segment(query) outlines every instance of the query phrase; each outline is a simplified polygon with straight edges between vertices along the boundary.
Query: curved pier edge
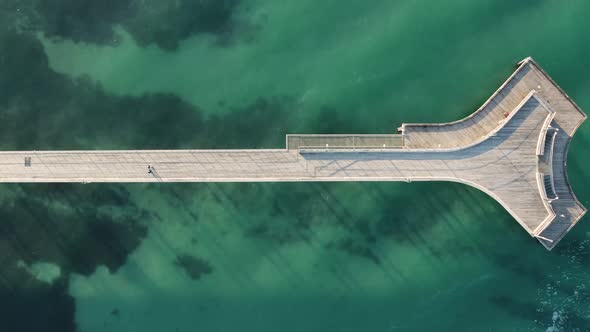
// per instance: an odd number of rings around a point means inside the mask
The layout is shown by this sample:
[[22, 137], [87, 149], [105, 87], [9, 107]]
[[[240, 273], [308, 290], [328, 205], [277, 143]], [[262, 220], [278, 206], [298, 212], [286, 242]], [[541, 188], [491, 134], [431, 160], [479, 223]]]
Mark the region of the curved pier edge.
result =
[[[579, 128], [587, 118], [586, 114], [575, 102], [547, 73], [533, 58], [529, 56], [518, 63], [519, 67], [530, 63], [537, 70], [549, 81], [574, 108], [580, 116], [579, 120], [573, 128], [564, 136], [566, 145], [562, 148], [563, 152], [563, 171], [558, 174], [563, 176], [563, 182], [567, 189], [567, 193], [575, 205], [576, 214], [559, 214], [548, 224], [543, 228], [536, 232], [535, 236], [540, 243], [548, 250], [552, 250], [564, 237], [584, 216], [588, 210], [579, 200], [575, 194], [569, 180], [567, 169], [567, 160], [569, 153], [569, 146], [573, 137]], [[561, 203], [558, 199], [550, 204], [557, 206]], [[570, 220], [564, 221], [560, 219], [568, 219]], [[556, 174], [551, 174], [555, 178]], [[561, 199], [565, 199], [562, 195]]]
[[[564, 161], [563, 166], [563, 171], [558, 174], [553, 173], [552, 175], [555, 179], [556, 175], [562, 175], [562, 180], [566, 186], [567, 190], [566, 195], [560, 195], [562, 200], [566, 196], [568, 196], [575, 206], [575, 210], [577, 210], [577, 214], [560, 214], [546, 224], [542, 228], [535, 232], [535, 238], [548, 250], [552, 250], [565, 236], [584, 216], [588, 210], [579, 200], [575, 194], [569, 180], [567, 172], [567, 159], [572, 136], [568, 135], [565, 141], [565, 144], [563, 156]], [[558, 205], [561, 203], [559, 199], [550, 203], [553, 205]], [[576, 127], [573, 133], [576, 131], [585, 119]], [[567, 219], [562, 221], [561, 219]]]
[[[545, 185], [539, 177], [539, 194], [552, 215], [547, 218], [534, 230], [526, 229], [534, 237], [548, 250], [552, 250], [587, 212], [587, 208], [578, 200], [569, 181], [567, 171], [567, 161], [569, 145], [576, 131], [588, 117], [566, 92], [549, 76], [531, 56], [517, 62], [515, 70], [485, 102], [474, 112], [459, 120], [443, 123], [404, 123], [397, 129], [404, 137], [404, 149], [417, 149], [425, 151], [433, 151], [451, 147], [460, 148], [489, 135], [504, 117], [509, 118], [517, 107], [514, 106], [528, 98], [533, 91], [539, 102], [556, 115], [547, 121], [560, 130], [555, 156], [551, 155], [550, 172], [545, 174], [550, 176], [552, 189], [559, 191], [555, 198], [549, 199], [545, 196]], [[462, 139], [449, 140], [448, 137], [462, 137]], [[536, 173], [542, 173], [538, 168]], [[540, 135], [539, 140], [544, 139]], [[528, 92], [529, 96], [524, 96]]]

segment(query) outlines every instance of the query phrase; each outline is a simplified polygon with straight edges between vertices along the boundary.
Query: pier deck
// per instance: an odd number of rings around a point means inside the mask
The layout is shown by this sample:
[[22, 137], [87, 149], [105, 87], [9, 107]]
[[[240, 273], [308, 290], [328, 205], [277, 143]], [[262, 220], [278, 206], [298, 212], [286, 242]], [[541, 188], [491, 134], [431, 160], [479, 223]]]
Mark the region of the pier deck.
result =
[[573, 193], [567, 180], [566, 165], [567, 149], [572, 136], [586, 116], [530, 57], [520, 62], [517, 69], [480, 109], [465, 119], [445, 124], [403, 124], [400, 135], [288, 135], [286, 149], [246, 150], [140, 150], [118, 151], [10, 151], [0, 152], [0, 182], [268, 182], [291, 181], [450, 181], [463, 183], [482, 190], [499, 202], [527, 231], [549, 249], [553, 248], [586, 212]]

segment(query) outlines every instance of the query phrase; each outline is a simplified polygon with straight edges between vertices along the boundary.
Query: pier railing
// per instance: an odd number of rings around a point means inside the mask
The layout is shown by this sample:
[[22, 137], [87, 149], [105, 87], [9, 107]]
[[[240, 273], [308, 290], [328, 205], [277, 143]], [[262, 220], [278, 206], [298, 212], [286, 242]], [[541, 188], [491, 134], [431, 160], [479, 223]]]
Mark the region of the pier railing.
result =
[[315, 149], [330, 150], [348, 150], [383, 149], [400, 149], [404, 146], [403, 135], [399, 134], [304, 134], [302, 135], [287, 135], [286, 140], [287, 149], [302, 149], [311, 150]]

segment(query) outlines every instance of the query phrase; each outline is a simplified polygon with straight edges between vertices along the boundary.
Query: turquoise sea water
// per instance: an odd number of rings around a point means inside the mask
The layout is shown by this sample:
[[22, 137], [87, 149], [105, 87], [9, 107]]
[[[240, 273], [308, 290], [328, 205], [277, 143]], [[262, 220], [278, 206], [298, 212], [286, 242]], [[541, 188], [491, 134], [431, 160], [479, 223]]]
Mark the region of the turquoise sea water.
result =
[[[364, 331], [590, 331], [590, 227], [586, 216], [552, 253], [537, 244], [497, 202], [477, 190], [453, 183], [328, 183], [266, 184], [82, 185], [5, 185], [0, 188], [0, 241], [3, 257], [2, 294], [9, 330], [37, 330], [33, 321], [48, 322], [47, 331]], [[124, 10], [95, 20], [68, 12], [69, 5], [39, 4], [34, 1], [6, 1], [1, 14], [15, 27], [4, 30], [0, 44], [0, 132], [2, 149], [82, 148], [283, 147], [285, 133], [392, 133], [403, 122], [451, 121], [469, 115], [508, 77], [517, 61], [532, 55], [583, 109], [590, 110], [590, 45], [588, 41], [590, 4], [586, 1], [334, 1], [293, 1], [245, 0], [226, 2], [230, 11], [219, 28], [196, 28], [174, 11], [163, 16], [156, 2], [146, 1], [140, 11], [148, 24]], [[568, 164], [569, 178], [580, 201], [590, 207], [589, 132], [585, 123], [571, 142]], [[177, 38], [177, 45], [160, 42]]]

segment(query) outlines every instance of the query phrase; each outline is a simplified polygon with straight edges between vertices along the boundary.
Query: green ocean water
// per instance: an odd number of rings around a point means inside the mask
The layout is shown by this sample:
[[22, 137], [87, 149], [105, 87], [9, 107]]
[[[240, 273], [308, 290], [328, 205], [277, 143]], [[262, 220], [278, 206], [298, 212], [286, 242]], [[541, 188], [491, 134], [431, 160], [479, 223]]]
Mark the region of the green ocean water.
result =
[[[261, 184], [179, 184], [139, 185], [4, 186], [0, 191], [2, 224], [0, 242], [5, 250], [6, 271], [24, 271], [45, 283], [59, 285], [74, 302], [73, 318], [78, 331], [298, 331], [590, 331], [590, 227], [586, 216], [551, 253], [538, 244], [491, 198], [473, 188], [447, 183], [269, 183]], [[123, 25], [116, 25], [111, 43], [96, 43], [53, 37], [42, 31], [28, 31], [32, 46], [7, 47], [13, 42], [1, 44], [8, 59], [24, 68], [11, 76], [27, 82], [0, 85], [6, 92], [14, 85], [31, 93], [0, 108], [3, 122], [2, 148], [198, 148], [283, 147], [286, 133], [392, 133], [403, 122], [453, 121], [471, 113], [508, 77], [517, 61], [532, 55], [584, 111], [590, 109], [589, 1], [424, 1], [296, 1], [242, 0], [232, 11], [235, 27], [230, 41], [221, 41], [216, 33], [197, 33], [182, 39], [174, 50], [140, 43]], [[580, 201], [589, 207], [590, 130], [584, 123], [569, 147], [568, 176]], [[8, 287], [19, 304], [29, 289], [46, 289], [33, 283]], [[4, 285], [14, 285], [16, 272], [5, 272], [0, 279]], [[44, 55], [34, 62], [18, 62], [33, 51]], [[119, 226], [109, 229], [80, 225], [101, 225], [112, 220]], [[85, 255], [95, 257], [96, 266], [85, 266]], [[39, 97], [32, 112], [25, 101]], [[32, 308], [28, 319], [37, 316]]]

